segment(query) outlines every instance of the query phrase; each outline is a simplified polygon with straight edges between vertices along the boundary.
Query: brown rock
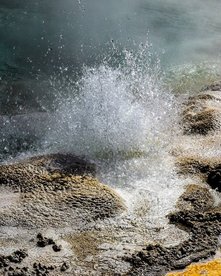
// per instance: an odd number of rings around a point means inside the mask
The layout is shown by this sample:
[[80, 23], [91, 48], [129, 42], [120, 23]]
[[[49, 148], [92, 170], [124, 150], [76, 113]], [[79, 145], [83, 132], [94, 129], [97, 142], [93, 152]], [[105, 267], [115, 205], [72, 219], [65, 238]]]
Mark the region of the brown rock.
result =
[[219, 122], [217, 118], [218, 116], [221, 112], [221, 110], [216, 108], [210, 108], [206, 107], [201, 111], [195, 112], [190, 110], [190, 106], [189, 109], [185, 111], [185, 113], [183, 117], [183, 121], [182, 121], [184, 129], [184, 134], [198, 134], [205, 135], [212, 131], [216, 130], [219, 126]]
[[[0, 211], [0, 225], [36, 227], [57, 225], [61, 226], [74, 225], [78, 228], [83, 221], [92, 221], [101, 218], [114, 216], [126, 209], [121, 198], [110, 188], [91, 176], [86, 174], [87, 170], [90, 166], [84, 161], [69, 158], [69, 156], [59, 155], [50, 155], [45, 157], [41, 156], [32, 158], [15, 164], [0, 166], [0, 185], [4, 188], [9, 189], [11, 193], [20, 195], [15, 206], [8, 206]], [[71, 165], [73, 159], [73, 168]]]
[[216, 166], [217, 162], [215, 159], [214, 162], [212, 160], [204, 158], [201, 158], [193, 156], [194, 157], [182, 157], [177, 159], [176, 165], [178, 169], [178, 173], [183, 174], [195, 174], [202, 175], [206, 174]]
[[[205, 135], [212, 131], [218, 129], [220, 125], [218, 117], [220, 116], [221, 112], [221, 95], [216, 94], [214, 91], [206, 91], [203, 93], [195, 96], [189, 97], [187, 102], [184, 105], [184, 109], [182, 115], [182, 125], [184, 130], [184, 134], [198, 134]], [[217, 107], [217, 102], [220, 102], [220, 106]]]
[[214, 201], [213, 197], [208, 189], [198, 185], [192, 184], [187, 186], [186, 190], [179, 199], [177, 203], [177, 207], [182, 210], [186, 210], [205, 211], [209, 209], [214, 205]]
[[204, 91], [208, 90], [215, 91], [221, 91], [221, 80], [217, 81], [216, 81], [210, 85], [205, 87], [203, 90]]

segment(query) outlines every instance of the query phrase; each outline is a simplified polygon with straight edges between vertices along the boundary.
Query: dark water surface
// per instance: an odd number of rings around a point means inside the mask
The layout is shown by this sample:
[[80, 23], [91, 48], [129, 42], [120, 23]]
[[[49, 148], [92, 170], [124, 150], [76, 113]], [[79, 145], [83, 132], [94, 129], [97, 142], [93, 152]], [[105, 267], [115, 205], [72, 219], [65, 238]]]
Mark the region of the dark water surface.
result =
[[48, 0], [44, 1], [38, 0], [9, 0], [1, 0], [0, 7], [0, 69], [11, 71], [15, 68], [21, 73], [35, 73], [39, 70], [45, 73], [51, 73], [60, 67], [81, 67], [83, 62], [91, 65], [99, 61], [99, 57], [105, 52], [112, 42], [128, 48], [134, 47], [134, 43], [138, 44], [147, 40], [147, 32], [155, 50], [160, 52], [165, 51], [162, 62], [167, 66], [217, 57], [220, 55], [221, 33], [221, 19], [220, 15], [221, 7], [221, 2], [214, 0], [209, 1], [201, 0], [188, 0], [183, 2], [176, 0], [136, 0], [111, 0]]

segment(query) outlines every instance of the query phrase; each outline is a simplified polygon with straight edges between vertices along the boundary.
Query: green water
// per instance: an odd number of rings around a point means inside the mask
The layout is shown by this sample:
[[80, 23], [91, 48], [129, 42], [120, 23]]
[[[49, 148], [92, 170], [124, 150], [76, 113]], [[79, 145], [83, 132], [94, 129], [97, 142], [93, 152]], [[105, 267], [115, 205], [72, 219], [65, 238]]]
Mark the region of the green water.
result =
[[[67, 101], [77, 103], [73, 99], [81, 90], [88, 95], [94, 95], [90, 100], [99, 108], [95, 103], [101, 104], [103, 120], [100, 129], [108, 129], [104, 124], [109, 121], [105, 116], [110, 116], [112, 110], [108, 110], [107, 115], [103, 111], [109, 103], [102, 99], [100, 84], [107, 86], [118, 106], [117, 98], [119, 98], [121, 89], [130, 91], [138, 96], [149, 98], [148, 109], [152, 106], [157, 109], [156, 97], [163, 98], [163, 90], [179, 95], [183, 93], [191, 94], [197, 92], [205, 85], [220, 77], [220, 68], [221, 19], [220, 15], [221, 1], [189, 0], [181, 2], [177, 0], [110, 0], [47, 0], [43, 1], [37, 0], [1, 0], [0, 10], [0, 115], [6, 115], [2, 121], [1, 147], [0, 152], [8, 153], [35, 148], [31, 141], [38, 145], [46, 130], [50, 129], [50, 121], [39, 127], [34, 130], [30, 122], [23, 129], [19, 127], [7, 116], [40, 112], [56, 112], [62, 104], [64, 111], [71, 115], [55, 129], [61, 129], [60, 133], [64, 132], [61, 127], [67, 122], [71, 124], [77, 117], [83, 125], [82, 120], [86, 120], [84, 124], [88, 130], [90, 126], [90, 115], [82, 119], [78, 114], [74, 117], [72, 110], [66, 111]], [[86, 93], [81, 85], [84, 74], [85, 66], [96, 68], [105, 64], [109, 66], [110, 75], [105, 80], [105, 74], [97, 78], [88, 80], [89, 86], [96, 90]], [[126, 69], [122, 69], [126, 59], [125, 55], [132, 51], [133, 55], [149, 41], [149, 50], [145, 49], [141, 60], [132, 59], [132, 64], [126, 64]], [[120, 69], [119, 78], [124, 80], [121, 84], [118, 78], [115, 83], [108, 84], [109, 78], [116, 73], [110, 71], [112, 67]], [[125, 71], [128, 76], [128, 85], [125, 82]], [[155, 72], [156, 63], [162, 68]], [[126, 116], [119, 114], [118, 121]], [[149, 83], [146, 87], [142, 85], [142, 81]], [[148, 72], [149, 76], [145, 81], [144, 75]], [[90, 103], [82, 105], [90, 109]], [[160, 110], [155, 117], [160, 118]], [[133, 91], [129, 90], [133, 85]], [[101, 140], [103, 134], [101, 130]]]
[[14, 0], [8, 1], [2, 0], [0, 6], [0, 31], [1, 35], [0, 46], [0, 66], [1, 70], [17, 69], [20, 73], [43, 72], [52, 73], [62, 67], [73, 68], [78, 71], [83, 62], [90, 65], [101, 62], [101, 58], [105, 55], [113, 40], [119, 48], [133, 48], [140, 43], [145, 42], [148, 36], [156, 52], [163, 53], [161, 61], [166, 67], [178, 64], [193, 62], [200, 62], [213, 59], [217, 60], [220, 56], [221, 31], [221, 20], [220, 16], [221, 2], [214, 0], [209, 1], [201, 0], [188, 0], [183, 2], [176, 0], [120, 0], [80, 0], [68, 0], [24, 1]]

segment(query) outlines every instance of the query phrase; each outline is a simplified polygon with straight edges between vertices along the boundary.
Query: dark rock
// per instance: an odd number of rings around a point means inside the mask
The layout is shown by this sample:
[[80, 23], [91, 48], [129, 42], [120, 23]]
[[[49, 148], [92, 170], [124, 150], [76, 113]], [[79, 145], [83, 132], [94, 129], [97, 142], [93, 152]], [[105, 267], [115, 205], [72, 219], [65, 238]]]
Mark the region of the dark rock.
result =
[[188, 185], [185, 192], [183, 194], [179, 199], [177, 205], [178, 208], [181, 209], [188, 209], [198, 211], [205, 211], [212, 207], [214, 203], [214, 201], [213, 197], [210, 192], [207, 188], [192, 184], [193, 185]]
[[149, 245], [141, 251], [140, 251], [123, 259], [130, 263], [132, 268], [127, 275], [150, 275], [161, 276], [165, 275], [167, 271], [182, 269], [193, 262], [196, 262], [212, 256], [215, 254], [218, 247], [218, 238], [221, 233], [221, 208], [214, 208], [211, 202], [207, 204], [202, 198], [203, 194], [210, 197], [208, 193], [208, 190], [201, 187], [196, 187], [196, 185], [189, 185], [192, 186], [188, 191], [181, 196], [181, 201], [186, 200], [187, 202], [191, 202], [193, 208], [179, 211], [171, 214], [168, 217], [171, 223], [184, 230], [189, 233], [189, 239], [174, 247], [165, 247], [158, 244], [154, 245]]
[[43, 235], [40, 233], [37, 234], [37, 239], [42, 240], [43, 239]]
[[204, 108], [204, 110], [196, 112], [185, 112], [187, 113], [183, 116], [183, 120], [182, 122], [184, 130], [184, 134], [194, 134], [207, 135], [208, 133], [217, 129], [219, 124], [218, 123], [217, 118], [216, 120], [217, 111], [216, 109], [208, 108]]
[[184, 109], [182, 113], [182, 117], [181, 124], [183, 128], [185, 135], [195, 134], [206, 135], [210, 132], [215, 130], [219, 128], [220, 126], [219, 120], [217, 118], [221, 113], [221, 109], [217, 107], [217, 105], [208, 104], [207, 101], [215, 101], [213, 102], [221, 101], [221, 98], [216, 96], [212, 94], [208, 91], [207, 93], [201, 94], [188, 98], [187, 102], [184, 103]]
[[5, 275], [10, 276], [10, 275], [13, 276], [26, 276], [25, 270], [22, 269], [18, 267], [14, 268], [13, 265], [13, 264], [17, 264], [22, 262], [24, 258], [25, 258], [29, 255], [23, 250], [17, 250], [10, 255], [8, 256], [0, 256], [0, 269], [4, 269], [4, 272], [8, 274]]
[[64, 262], [61, 267], [60, 270], [61, 272], [65, 272], [68, 268], [69, 270], [69, 265], [65, 262]]
[[23, 259], [27, 257], [29, 255], [23, 250], [19, 250], [17, 251], [16, 251], [9, 256], [7, 257], [10, 262], [15, 263], [21, 263]]
[[43, 237], [43, 236], [40, 232], [37, 236], [38, 240], [37, 242], [37, 246], [42, 247], [44, 247], [49, 245], [53, 245], [56, 243], [52, 240], [54, 239]]
[[63, 246], [59, 245], [54, 244], [52, 247], [52, 249], [56, 252], [60, 252], [62, 248], [62, 247]]
[[208, 174], [213, 168], [214, 170], [215, 164], [210, 163], [210, 160], [203, 159], [191, 157], [186, 157], [188, 158], [179, 158], [177, 162], [176, 161], [176, 165], [178, 168], [178, 173], [183, 174]]
[[40, 247], [44, 247], [48, 245], [47, 240], [40, 240], [37, 242], [37, 246]]
[[221, 191], [221, 168], [217, 168], [215, 169], [210, 171], [207, 178], [207, 182], [211, 187], [212, 188], [218, 190], [220, 193]]
[[[34, 275], [43, 275], [41, 276], [45, 275], [45, 276], [50, 274], [50, 271], [54, 270], [55, 267], [53, 266], [49, 266], [43, 265], [40, 263], [35, 263], [33, 264], [34, 272], [33, 270]], [[33, 275], [32, 273], [31, 275]]]

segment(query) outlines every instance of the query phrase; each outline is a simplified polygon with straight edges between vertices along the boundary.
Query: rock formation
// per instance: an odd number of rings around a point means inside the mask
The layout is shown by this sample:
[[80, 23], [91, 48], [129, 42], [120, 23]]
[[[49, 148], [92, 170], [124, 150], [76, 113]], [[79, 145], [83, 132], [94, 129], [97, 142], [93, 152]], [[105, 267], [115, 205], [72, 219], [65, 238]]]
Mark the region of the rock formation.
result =
[[[166, 247], [159, 244], [153, 244], [126, 258], [132, 267], [127, 275], [165, 275], [168, 270], [179, 270], [184, 268], [193, 262], [197, 262], [215, 255], [218, 249], [219, 243], [219, 236], [221, 233], [221, 198], [220, 194], [221, 188], [221, 159], [215, 156], [210, 153], [211, 148], [216, 148], [220, 145], [219, 140], [215, 137], [220, 135], [221, 109], [221, 86], [219, 81], [204, 90], [197, 96], [190, 97], [184, 105], [182, 116], [181, 126], [183, 129], [184, 136], [183, 141], [188, 141], [188, 146], [174, 151], [174, 156], [176, 157], [177, 173], [182, 177], [192, 177], [196, 183], [187, 185], [186, 190], [179, 199], [177, 203], [177, 211], [169, 215], [168, 218], [171, 224], [175, 224], [179, 228], [189, 232], [189, 238], [183, 242], [173, 247]], [[216, 271], [209, 266], [198, 265], [205, 268], [204, 273], [215, 271], [212, 275], [216, 275]], [[194, 274], [195, 269], [186, 271], [193, 271], [188, 274], [182, 273], [167, 274], [169, 275], [202, 275], [200, 274]], [[199, 141], [201, 141], [201, 146], [197, 148]], [[218, 261], [214, 261], [214, 267]], [[204, 149], [209, 147], [208, 152]]]
[[[174, 158], [178, 177], [190, 179], [189, 183], [176, 203], [176, 210], [168, 215], [169, 229], [148, 227], [144, 216], [149, 212], [145, 209], [144, 214], [131, 217], [121, 197], [111, 188], [99, 182], [96, 178], [96, 168], [93, 164], [71, 154], [55, 154], [33, 157], [10, 164], [0, 165], [0, 250], [0, 272], [4, 275], [111, 275], [139, 275], [162, 276], [170, 271], [183, 269], [192, 263], [217, 255], [219, 236], [221, 232], [221, 160], [216, 154], [220, 144], [221, 100], [221, 84], [218, 82], [205, 89], [198, 95], [190, 97], [183, 105], [182, 117], [180, 125], [184, 133], [179, 137], [178, 145], [174, 145], [171, 151]], [[209, 262], [208, 266], [198, 265], [209, 272], [213, 270]], [[211, 264], [219, 269], [219, 262], [215, 260]], [[191, 272], [197, 267], [192, 266], [186, 270]], [[174, 273], [167, 275], [181, 275]]]

